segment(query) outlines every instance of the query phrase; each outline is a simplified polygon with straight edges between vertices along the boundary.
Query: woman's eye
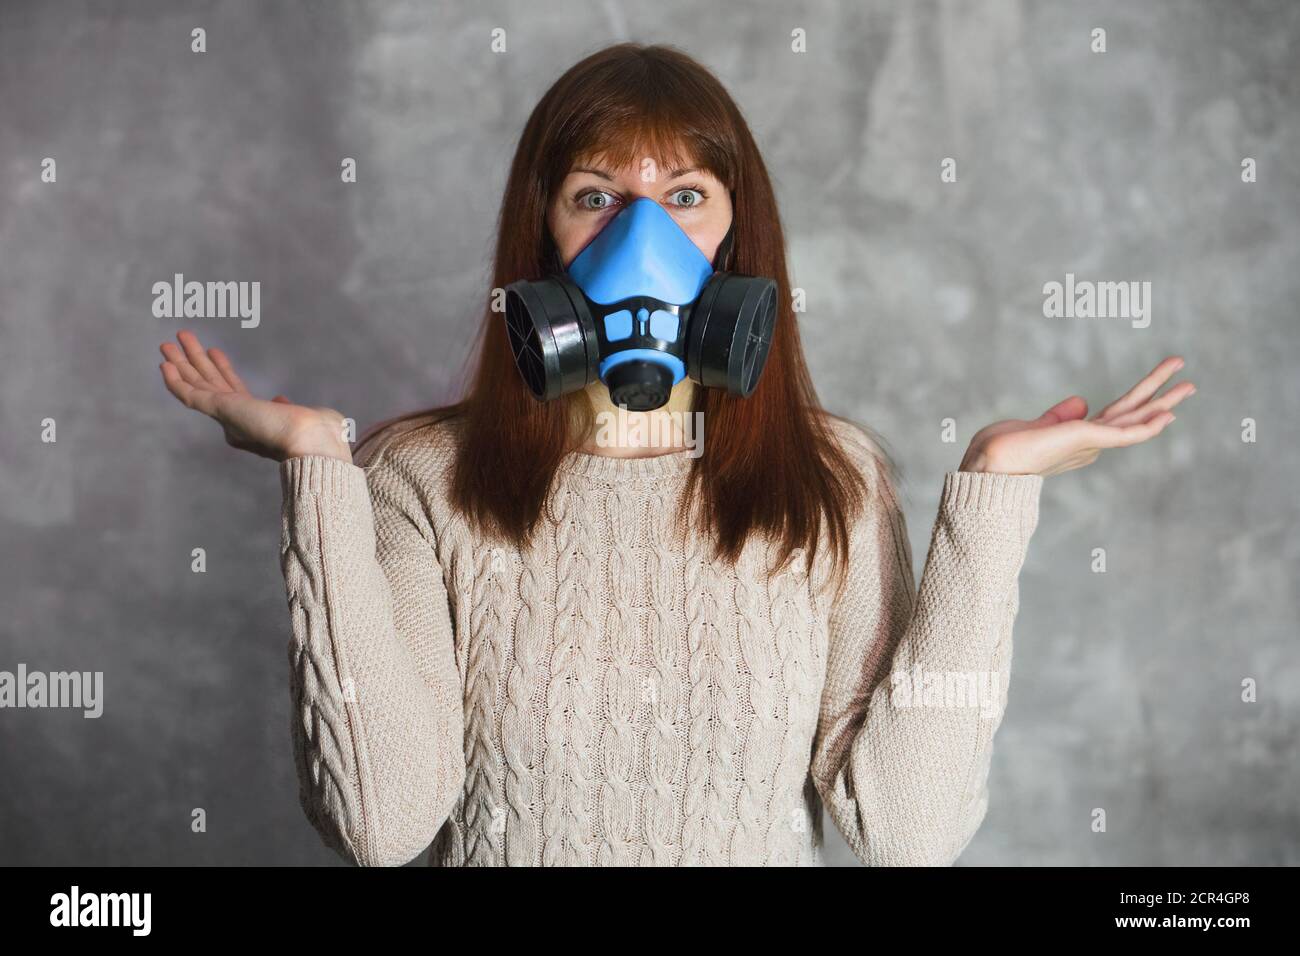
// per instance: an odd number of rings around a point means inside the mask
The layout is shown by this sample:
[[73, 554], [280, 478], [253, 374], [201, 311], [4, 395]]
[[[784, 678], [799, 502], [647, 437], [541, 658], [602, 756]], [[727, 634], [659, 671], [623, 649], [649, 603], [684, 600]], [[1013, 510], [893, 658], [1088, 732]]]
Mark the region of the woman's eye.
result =
[[579, 197], [579, 205], [585, 209], [594, 210], [602, 210], [608, 208], [614, 203], [615, 199], [611, 194], [601, 191], [594, 191]]
[[673, 193], [672, 198], [676, 201], [672, 204], [684, 207], [692, 207], [700, 204], [704, 198], [703, 194], [699, 190], [688, 188], [684, 188]]

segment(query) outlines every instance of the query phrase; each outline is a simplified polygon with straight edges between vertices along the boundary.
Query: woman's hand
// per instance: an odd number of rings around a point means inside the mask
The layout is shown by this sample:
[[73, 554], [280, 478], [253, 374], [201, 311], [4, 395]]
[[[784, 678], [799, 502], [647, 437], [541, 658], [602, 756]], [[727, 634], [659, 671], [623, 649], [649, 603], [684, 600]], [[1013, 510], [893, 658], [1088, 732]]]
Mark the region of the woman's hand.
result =
[[205, 351], [193, 332], [181, 331], [176, 336], [184, 351], [169, 341], [159, 347], [166, 360], [160, 366], [165, 383], [170, 392], [186, 406], [209, 415], [223, 426], [227, 443], [234, 447], [277, 461], [307, 455], [323, 455], [351, 462], [351, 449], [344, 437], [344, 417], [334, 409], [297, 406], [280, 394], [270, 401], [253, 397], [235, 372], [226, 354], [216, 347]]
[[1156, 399], [1155, 394], [1184, 364], [1182, 357], [1169, 356], [1127, 393], [1087, 421], [1087, 401], [1074, 395], [1055, 405], [1034, 421], [1006, 420], [984, 427], [973, 437], [959, 470], [1048, 476], [1085, 466], [1095, 461], [1102, 449], [1135, 445], [1157, 436], [1175, 417], [1169, 410], [1197, 390], [1190, 381], [1181, 382]]

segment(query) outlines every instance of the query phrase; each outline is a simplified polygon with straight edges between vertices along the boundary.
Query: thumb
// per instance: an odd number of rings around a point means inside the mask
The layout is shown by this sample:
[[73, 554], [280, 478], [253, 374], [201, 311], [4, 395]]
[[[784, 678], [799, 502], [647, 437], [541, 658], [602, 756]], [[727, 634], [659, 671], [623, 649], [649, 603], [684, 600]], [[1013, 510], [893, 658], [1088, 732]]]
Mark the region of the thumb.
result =
[[1086, 400], [1079, 396], [1071, 396], [1051, 407], [1036, 420], [1037, 424], [1049, 425], [1061, 422], [1081, 419], [1087, 414], [1088, 406]]

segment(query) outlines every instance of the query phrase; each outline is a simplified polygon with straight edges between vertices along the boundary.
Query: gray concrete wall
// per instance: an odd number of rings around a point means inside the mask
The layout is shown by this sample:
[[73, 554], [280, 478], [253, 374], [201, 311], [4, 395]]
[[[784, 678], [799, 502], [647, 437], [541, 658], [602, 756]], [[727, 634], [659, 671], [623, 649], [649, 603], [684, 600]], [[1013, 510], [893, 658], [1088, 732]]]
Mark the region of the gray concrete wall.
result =
[[[1297, 299], [1300, 5], [1282, 2], [1068, 2], [428, 3], [3, 2], [0, 16], [0, 666], [106, 671], [106, 713], [95, 721], [67, 711], [0, 711], [0, 861], [12, 863], [303, 863], [333, 861], [299, 812], [289, 746], [286, 648], [289, 623], [277, 561], [279, 489], [273, 464], [228, 450], [214, 424], [177, 406], [159, 381], [157, 345], [180, 325], [153, 317], [151, 285], [172, 275], [262, 282], [262, 324], [197, 319], [198, 331], [233, 354], [253, 391], [337, 407], [363, 424], [455, 395], [485, 286], [494, 219], [512, 146], [535, 99], [562, 70], [590, 50], [619, 39], [675, 42], [718, 72], [749, 117], [779, 189], [796, 283], [808, 291], [804, 336], [824, 402], [881, 430], [901, 463], [918, 577], [942, 480], [978, 426], [1002, 417], [1031, 417], [1073, 392], [1101, 407], [1168, 353], [1183, 353], [1199, 390], [1160, 440], [1045, 482], [1040, 525], [1023, 572], [1010, 704], [993, 761], [991, 811], [964, 864], [1300, 864], [1300, 666], [1297, 662]], [[1153, 282], [1152, 323], [1043, 317], [1042, 285], [1065, 277]], [[341, 157], [358, 159], [359, 183], [339, 183]], [[191, 808], [207, 809], [207, 834], [190, 833]], [[190, 573], [192, 548], [207, 549], [208, 573]], [[193, 27], [206, 28], [208, 53], [189, 52]], [[957, 160], [957, 183], [938, 181], [942, 158]], [[508, 53], [489, 51], [492, 28], [507, 30]], [[57, 160], [57, 184], [40, 182], [42, 158]], [[1107, 29], [1107, 53], [1090, 52], [1092, 28]], [[1242, 679], [1258, 681], [1258, 703], [1240, 702]], [[1241, 182], [1242, 158], [1257, 160], [1258, 182]], [[807, 53], [790, 52], [792, 29], [806, 29]], [[57, 443], [39, 439], [45, 417], [57, 420]], [[1107, 573], [1089, 570], [1097, 547], [1107, 549]], [[1089, 829], [1097, 807], [1107, 810], [1107, 833]], [[1241, 441], [1244, 418], [1256, 420], [1258, 441]], [[955, 419], [956, 442], [942, 441], [943, 419]]]

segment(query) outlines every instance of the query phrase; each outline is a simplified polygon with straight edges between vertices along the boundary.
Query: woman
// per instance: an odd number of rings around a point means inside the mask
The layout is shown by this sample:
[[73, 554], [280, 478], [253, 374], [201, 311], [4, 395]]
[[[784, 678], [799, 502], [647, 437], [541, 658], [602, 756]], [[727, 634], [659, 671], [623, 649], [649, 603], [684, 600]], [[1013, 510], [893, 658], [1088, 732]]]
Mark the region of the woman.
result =
[[[180, 401], [222, 422], [229, 444], [279, 461], [283, 495], [282, 561], [290, 610], [294, 739], [304, 811], [330, 845], [360, 865], [405, 864], [434, 842], [431, 864], [795, 864], [819, 861], [822, 806], [867, 864], [952, 864], [984, 818], [992, 739], [1002, 713], [1021, 567], [1035, 526], [1042, 478], [1091, 463], [1102, 449], [1137, 444], [1160, 434], [1191, 383], [1155, 395], [1182, 362], [1169, 357], [1131, 391], [1089, 420], [1083, 399], [1069, 397], [1033, 421], [1002, 421], [978, 431], [957, 470], [947, 473], [918, 595], [892, 466], [867, 431], [821, 410], [809, 377], [791, 304], [777, 204], [761, 157], [735, 104], [711, 73], [675, 49], [623, 44], [595, 53], [561, 76], [532, 112], [514, 158], [502, 205], [492, 301], [485, 316], [476, 376], [463, 402], [385, 423], [361, 442], [354, 461], [337, 411], [252, 398], [220, 349], [205, 350], [190, 332], [162, 346], [164, 382]], [[562, 273], [631, 206], [659, 219], [660, 235], [684, 233], [709, 266], [776, 281], [775, 325], [758, 385], [747, 396], [680, 377], [643, 412], [617, 410], [602, 379], [542, 402], [519, 372], [501, 308], [500, 289]], [[703, 455], [680, 438], [608, 438], [613, 413], [640, 427], [702, 413]]]

